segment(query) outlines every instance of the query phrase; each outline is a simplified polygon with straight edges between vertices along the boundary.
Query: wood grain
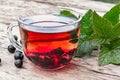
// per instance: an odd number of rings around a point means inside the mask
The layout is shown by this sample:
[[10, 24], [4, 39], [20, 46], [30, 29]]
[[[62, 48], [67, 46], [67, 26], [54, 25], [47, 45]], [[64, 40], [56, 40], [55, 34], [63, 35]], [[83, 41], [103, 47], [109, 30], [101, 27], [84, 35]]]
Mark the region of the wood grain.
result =
[[[6, 0], [0, 0], [0, 56], [2, 60], [2, 62], [0, 66], [0, 80], [120, 80], [120, 70], [119, 72], [120, 66], [118, 65], [110, 65], [104, 66], [102, 67], [98, 66], [98, 60], [97, 55], [93, 57], [75, 58], [71, 61], [71, 63], [64, 68], [59, 70], [53, 71], [48, 71], [40, 69], [36, 67], [30, 62], [25, 58], [24, 60], [24, 64], [22, 69], [19, 69], [14, 66], [14, 60], [13, 55], [15, 54], [11, 54], [7, 51], [7, 47], [10, 43], [8, 39], [7, 32], [7, 27], [8, 25], [16, 20], [18, 16], [23, 14], [28, 16], [31, 15], [35, 15], [48, 12], [51, 10], [53, 10], [54, 11], [56, 6], [64, 6], [71, 7], [78, 10], [81, 14], [84, 14], [88, 9], [92, 9], [97, 11], [98, 13], [102, 15], [112, 7], [115, 5], [113, 4], [111, 4], [99, 2], [88, 0], [10, 0], [4, 1]], [[16, 30], [14, 33], [16, 34]], [[98, 54], [97, 52], [96, 54]]]

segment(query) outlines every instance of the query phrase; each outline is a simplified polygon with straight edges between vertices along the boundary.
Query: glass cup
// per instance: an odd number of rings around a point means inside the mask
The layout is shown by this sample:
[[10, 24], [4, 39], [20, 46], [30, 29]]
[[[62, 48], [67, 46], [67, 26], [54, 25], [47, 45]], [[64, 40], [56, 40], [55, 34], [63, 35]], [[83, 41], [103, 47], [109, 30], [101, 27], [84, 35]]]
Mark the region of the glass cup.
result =
[[[37, 15], [34, 16], [21, 18], [21, 17], [18, 18], [17, 23], [10, 24], [8, 28], [8, 33], [9, 39], [14, 46], [25, 53], [26, 57], [32, 62], [38, 66], [39, 66], [44, 69], [50, 70], [59, 69], [70, 63], [71, 59], [72, 61], [72, 56], [74, 55], [77, 49], [79, 33], [80, 33], [80, 26], [78, 25], [81, 19], [81, 18], [78, 12], [74, 10], [66, 8], [61, 8], [63, 9], [71, 11], [73, 14], [77, 16], [77, 18], [70, 17], [59, 14], [59, 10], [58, 13], [54, 13]], [[14, 39], [12, 32], [14, 27], [19, 27], [20, 36], [21, 38], [22, 44]]]

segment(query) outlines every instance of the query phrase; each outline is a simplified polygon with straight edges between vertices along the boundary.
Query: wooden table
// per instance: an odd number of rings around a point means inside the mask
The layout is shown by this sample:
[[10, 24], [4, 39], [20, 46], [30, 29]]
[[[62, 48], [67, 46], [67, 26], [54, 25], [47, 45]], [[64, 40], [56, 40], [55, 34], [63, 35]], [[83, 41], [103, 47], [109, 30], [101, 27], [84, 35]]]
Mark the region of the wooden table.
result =
[[110, 4], [99, 2], [88, 0], [6, 0], [0, 0], [0, 56], [2, 60], [2, 62], [0, 66], [0, 80], [120, 80], [120, 67], [117, 65], [110, 65], [104, 66], [102, 67], [98, 66], [98, 60], [97, 55], [93, 57], [75, 58], [70, 62], [72, 63], [68, 65], [64, 68], [59, 70], [53, 71], [47, 71], [34, 67], [32, 63], [30, 63], [25, 57], [23, 68], [19, 69], [14, 66], [14, 57], [13, 59], [14, 54], [10, 54], [7, 50], [7, 47], [10, 43], [8, 39], [8, 37], [6, 33], [7, 26], [12, 22], [14, 22], [20, 14], [33, 15], [33, 14], [35, 15], [39, 13], [43, 13], [49, 10], [54, 10], [56, 6], [66, 6], [71, 7], [79, 10], [81, 14], [84, 14], [88, 9], [92, 9], [97, 11], [98, 13], [102, 15], [111, 8], [115, 4]]

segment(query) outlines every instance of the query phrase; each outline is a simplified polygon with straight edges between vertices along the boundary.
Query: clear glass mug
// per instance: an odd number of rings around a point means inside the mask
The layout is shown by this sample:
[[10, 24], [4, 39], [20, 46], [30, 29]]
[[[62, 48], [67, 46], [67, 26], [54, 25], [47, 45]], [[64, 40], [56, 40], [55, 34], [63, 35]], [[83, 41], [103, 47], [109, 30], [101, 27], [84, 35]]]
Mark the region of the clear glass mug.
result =
[[[77, 16], [77, 18], [68, 17], [63, 15], [60, 15], [58, 10], [58, 13], [43, 14], [34, 16], [21, 18], [21, 17], [18, 18], [17, 23], [11, 24], [8, 27], [8, 33], [9, 39], [14, 46], [25, 53], [26, 57], [32, 62], [38, 66], [39, 66], [44, 69], [50, 70], [59, 69], [70, 63], [70, 62], [72, 59], [72, 57], [75, 53], [77, 49], [79, 33], [80, 31], [80, 26], [78, 25], [81, 19], [80, 14], [76, 11], [71, 9], [65, 8], [61, 8], [63, 9], [71, 11], [73, 14]], [[12, 29], [15, 27], [19, 27], [20, 36], [21, 36], [22, 45], [17, 41], [13, 39]]]

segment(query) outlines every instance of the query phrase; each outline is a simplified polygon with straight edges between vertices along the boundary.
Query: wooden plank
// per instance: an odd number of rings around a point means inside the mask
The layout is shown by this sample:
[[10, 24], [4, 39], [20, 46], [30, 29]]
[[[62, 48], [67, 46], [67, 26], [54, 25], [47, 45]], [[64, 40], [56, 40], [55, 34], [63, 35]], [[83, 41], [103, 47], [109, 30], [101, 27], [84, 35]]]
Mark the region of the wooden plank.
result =
[[[25, 58], [24, 60], [24, 64], [22, 69], [19, 69], [14, 66], [14, 57], [13, 59], [14, 54], [10, 54], [7, 50], [7, 47], [10, 43], [8, 39], [7, 33], [7, 27], [10, 23], [15, 21], [19, 15], [23, 15], [21, 14], [28, 15], [34, 15], [49, 12], [49, 10], [53, 10], [54, 11], [56, 6], [64, 6], [71, 7], [76, 9], [82, 14], [84, 14], [88, 9], [92, 9], [97, 11], [98, 12], [102, 15], [111, 8], [115, 4], [110, 4], [99, 2], [88, 0], [13, 0], [15, 1], [11, 0], [6, 1], [4, 0], [0, 0], [0, 56], [2, 60], [2, 62], [0, 66], [0, 80], [120, 80], [120, 77], [119, 66], [115, 65], [109, 65], [102, 67], [98, 66], [98, 61], [97, 56], [92, 57], [78, 58], [74, 58], [71, 63], [64, 68], [59, 70], [53, 71], [47, 71], [37, 68], [30, 62]], [[17, 31], [13, 32], [16, 34]], [[99, 6], [100, 5], [102, 6]]]

